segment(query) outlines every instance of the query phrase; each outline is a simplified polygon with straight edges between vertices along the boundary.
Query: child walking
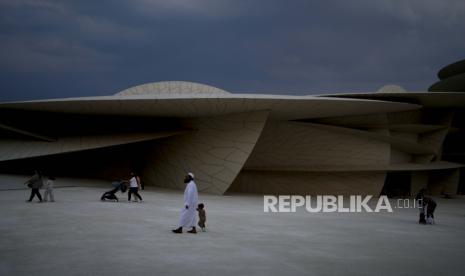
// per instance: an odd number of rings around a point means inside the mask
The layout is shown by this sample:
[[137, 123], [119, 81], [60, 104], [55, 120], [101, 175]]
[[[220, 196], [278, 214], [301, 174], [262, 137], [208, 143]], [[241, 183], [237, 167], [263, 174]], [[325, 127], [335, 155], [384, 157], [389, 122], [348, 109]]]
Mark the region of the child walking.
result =
[[207, 231], [205, 230], [206, 214], [205, 210], [204, 205], [205, 204], [201, 203], [199, 204], [197, 209], [199, 216], [198, 226], [201, 228], [202, 232], [203, 232]]
[[53, 188], [54, 188], [55, 177], [51, 176], [49, 176], [45, 184], [44, 201], [47, 202], [49, 197], [51, 202], [54, 202]]

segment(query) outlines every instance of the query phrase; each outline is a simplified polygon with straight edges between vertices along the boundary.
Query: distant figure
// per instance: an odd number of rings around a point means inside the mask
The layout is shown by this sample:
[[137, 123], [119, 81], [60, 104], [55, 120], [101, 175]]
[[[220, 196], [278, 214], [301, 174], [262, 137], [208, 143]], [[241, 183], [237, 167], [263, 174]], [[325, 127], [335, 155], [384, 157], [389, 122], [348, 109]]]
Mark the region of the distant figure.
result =
[[426, 224], [425, 210], [424, 197], [425, 192], [426, 194], [426, 189], [422, 188], [417, 194], [415, 197], [419, 210], [420, 214], [419, 215], [419, 224]]
[[423, 203], [425, 207], [426, 213], [426, 223], [429, 224], [434, 224], [434, 212], [437, 206], [437, 203], [430, 197], [424, 197], [423, 199]]
[[181, 212], [180, 217], [179, 224], [179, 228], [172, 230], [175, 233], [182, 233], [182, 229], [183, 227], [192, 229], [187, 232], [193, 234], [197, 233], [196, 230], [196, 208], [198, 200], [198, 194], [196, 185], [194, 181], [194, 173], [188, 173], [183, 182], [187, 184], [184, 193], [184, 207]]
[[51, 176], [50, 175], [45, 183], [44, 201], [47, 202], [49, 197], [51, 202], [54, 202], [54, 196], [53, 191], [55, 179], [55, 177]]
[[26, 202], [31, 202], [35, 195], [39, 198], [40, 202], [42, 202], [42, 198], [40, 193], [39, 190], [42, 187], [43, 183], [42, 177], [40, 173], [36, 170], [34, 174], [25, 184], [27, 184], [28, 187], [31, 188], [31, 192], [29, 200]]
[[206, 216], [205, 208], [203, 203], [199, 203], [198, 206], [197, 210], [199, 215], [199, 219], [198, 226], [201, 228], [202, 232], [205, 232], [205, 228]]
[[[138, 199], [139, 197], [140, 202], [142, 202], [142, 198], [138, 192], [140, 187], [140, 179], [136, 174], [132, 172], [131, 175], [131, 177], [128, 182], [129, 182], [128, 203], [129, 202], [131, 201], [131, 195], [134, 194]], [[136, 200], [137, 202], [137, 199]]]

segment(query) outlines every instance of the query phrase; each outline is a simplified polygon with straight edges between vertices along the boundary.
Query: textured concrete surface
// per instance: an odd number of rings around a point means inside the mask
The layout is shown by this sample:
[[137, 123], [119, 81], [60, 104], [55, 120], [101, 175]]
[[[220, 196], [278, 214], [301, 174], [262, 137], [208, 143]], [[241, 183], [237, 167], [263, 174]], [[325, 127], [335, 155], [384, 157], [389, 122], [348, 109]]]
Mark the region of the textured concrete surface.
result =
[[238, 174], [252, 151], [260, 135], [268, 117], [269, 111], [256, 111], [258, 112], [243, 113], [225, 116], [189, 120], [185, 122], [184, 128], [198, 130], [172, 139], [163, 139], [157, 142], [152, 151], [148, 152], [142, 176], [146, 181], [148, 185], [183, 190], [184, 186], [182, 181], [185, 174], [190, 171], [195, 173], [197, 185], [199, 192], [206, 192], [214, 194], [222, 194], [227, 190]]
[[[206, 204], [208, 231], [204, 233], [175, 235], [170, 232], [177, 222], [182, 196], [181, 192], [159, 189], [142, 191], [145, 203], [129, 203], [124, 200], [118, 203], [100, 202], [99, 196], [110, 187], [97, 186], [103, 182], [87, 182], [88, 187], [63, 187], [55, 190], [56, 203], [25, 203], [29, 190], [0, 190], [0, 205], [2, 212], [0, 219], [0, 275], [232, 275], [463, 275], [463, 257], [465, 253], [465, 199], [438, 200], [437, 224], [433, 226], [423, 226], [416, 223], [417, 209], [396, 209], [394, 213], [368, 214], [310, 214], [305, 212], [273, 214], [263, 213], [262, 197], [238, 195], [230, 196], [200, 195], [200, 200]], [[1, 187], [6, 187], [6, 182], [18, 182], [19, 178], [2, 178]]]

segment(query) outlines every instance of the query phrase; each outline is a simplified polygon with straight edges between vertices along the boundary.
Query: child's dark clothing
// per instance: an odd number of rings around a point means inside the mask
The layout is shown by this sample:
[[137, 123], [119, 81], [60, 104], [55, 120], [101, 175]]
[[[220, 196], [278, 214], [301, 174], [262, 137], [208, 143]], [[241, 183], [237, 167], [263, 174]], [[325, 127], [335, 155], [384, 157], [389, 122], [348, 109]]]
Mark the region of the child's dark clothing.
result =
[[203, 230], [205, 227], [206, 217], [206, 213], [204, 209], [198, 209], [199, 217], [198, 226], [202, 228]]

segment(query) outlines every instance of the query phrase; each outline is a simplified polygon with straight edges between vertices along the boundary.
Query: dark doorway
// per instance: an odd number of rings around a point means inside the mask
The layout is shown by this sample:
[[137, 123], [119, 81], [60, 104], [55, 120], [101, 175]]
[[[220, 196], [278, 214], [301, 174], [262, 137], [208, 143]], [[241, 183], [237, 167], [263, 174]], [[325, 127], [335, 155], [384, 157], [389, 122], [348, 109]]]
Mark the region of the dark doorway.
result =
[[128, 178], [130, 172], [133, 171], [140, 174], [144, 164], [146, 154], [149, 150], [154, 145], [154, 141], [143, 142], [93, 149], [76, 152], [58, 154], [0, 162], [0, 173], [15, 174], [32, 174], [34, 170], [39, 170], [45, 175], [63, 176], [72, 177], [85, 177], [109, 179], [123, 179]]
[[381, 195], [385, 195], [389, 197], [406, 197], [410, 196], [411, 182], [411, 172], [387, 172], [384, 186], [382, 190]]

